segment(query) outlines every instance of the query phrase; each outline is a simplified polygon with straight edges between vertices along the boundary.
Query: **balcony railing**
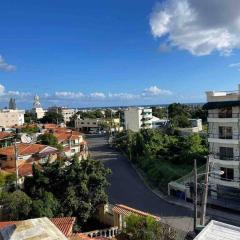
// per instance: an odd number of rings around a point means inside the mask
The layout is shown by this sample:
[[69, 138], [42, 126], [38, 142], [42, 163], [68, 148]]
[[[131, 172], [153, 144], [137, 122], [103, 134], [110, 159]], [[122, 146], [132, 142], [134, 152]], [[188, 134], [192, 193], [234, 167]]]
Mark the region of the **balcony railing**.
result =
[[208, 116], [210, 118], [238, 118], [240, 117], [240, 113], [209, 113]]
[[208, 133], [208, 137], [210, 138], [223, 139], [230, 139], [239, 140], [240, 138], [240, 134], [238, 133], [234, 133], [230, 135], [226, 135], [215, 133]]
[[211, 156], [215, 159], [223, 160], [228, 161], [240, 161], [240, 156], [228, 156], [218, 153], [212, 153]]
[[144, 121], [148, 121], [152, 119], [151, 117], [144, 117], [140, 120]]

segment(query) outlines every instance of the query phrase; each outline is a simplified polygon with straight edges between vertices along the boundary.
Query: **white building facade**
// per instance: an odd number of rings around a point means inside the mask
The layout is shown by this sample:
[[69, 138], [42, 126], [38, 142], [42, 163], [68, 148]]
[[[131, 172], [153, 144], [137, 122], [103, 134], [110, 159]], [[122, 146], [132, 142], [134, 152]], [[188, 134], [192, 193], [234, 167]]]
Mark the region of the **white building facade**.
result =
[[127, 130], [133, 130], [131, 131], [137, 132], [141, 129], [152, 128], [152, 109], [150, 108], [142, 108], [138, 107], [140, 108], [131, 108], [124, 110], [124, 128]]
[[219, 197], [224, 197], [230, 194], [240, 194], [240, 123], [240, 87], [237, 91], [231, 92], [207, 92], [207, 103], [204, 107], [208, 110], [208, 139], [210, 155], [209, 158], [212, 170], [222, 171], [225, 173], [221, 176], [211, 175], [209, 179], [211, 188], [212, 189], [211, 194], [214, 198]]
[[0, 111], [0, 126], [5, 128], [7, 127], [11, 127], [16, 125], [20, 126], [24, 124], [24, 116], [25, 112], [26, 111], [22, 110], [4, 109]]
[[33, 106], [32, 111], [35, 115], [36, 114], [37, 119], [39, 119], [43, 118], [45, 114], [45, 110], [41, 107], [40, 98], [37, 94], [34, 98]]
[[55, 106], [57, 107], [51, 107], [47, 110], [50, 112], [54, 112], [57, 113], [62, 114], [64, 121], [64, 123], [66, 123], [70, 121], [72, 116], [76, 113], [77, 113], [77, 110], [75, 109], [64, 107], [59, 107]]

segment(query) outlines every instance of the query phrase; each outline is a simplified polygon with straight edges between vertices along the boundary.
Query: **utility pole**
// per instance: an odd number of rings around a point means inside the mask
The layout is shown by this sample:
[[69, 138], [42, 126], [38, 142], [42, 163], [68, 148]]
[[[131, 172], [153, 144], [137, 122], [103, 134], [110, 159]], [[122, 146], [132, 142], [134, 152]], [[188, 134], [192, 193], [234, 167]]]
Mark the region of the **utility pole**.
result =
[[193, 228], [194, 232], [196, 230], [197, 222], [198, 213], [197, 208], [198, 199], [197, 196], [197, 163], [195, 158], [194, 160], [194, 224]]
[[206, 167], [205, 182], [205, 186], [203, 194], [201, 210], [201, 214], [200, 223], [203, 227], [205, 224], [206, 209], [207, 205], [208, 191], [209, 174], [210, 167], [209, 160], [209, 156], [207, 159]]
[[18, 168], [18, 150], [16, 142], [16, 138], [14, 141], [14, 150], [15, 160], [16, 174], [16, 189], [18, 189], [18, 181], [19, 177]]

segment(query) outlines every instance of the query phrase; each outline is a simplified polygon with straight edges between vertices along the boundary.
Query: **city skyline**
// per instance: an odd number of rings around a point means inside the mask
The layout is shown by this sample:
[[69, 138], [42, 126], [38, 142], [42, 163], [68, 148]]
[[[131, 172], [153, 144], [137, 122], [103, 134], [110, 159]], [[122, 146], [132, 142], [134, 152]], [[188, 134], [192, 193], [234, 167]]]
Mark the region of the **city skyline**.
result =
[[42, 1], [34, 4], [28, 0], [23, 1], [6, 2], [2, 4], [0, 48], [0, 107], [5, 107], [11, 97], [16, 98], [18, 107], [31, 108], [35, 93], [40, 96], [43, 107], [54, 105], [62, 105], [72, 107], [82, 107], [153, 104], [165, 104], [173, 102], [189, 103], [194, 102], [205, 102], [205, 90], [233, 90], [238, 83], [240, 65], [239, 61], [240, 31], [238, 24], [240, 20], [240, 13], [236, 10], [240, 4], [236, 0], [224, 1], [205, 1], [183, 0], [155, 1], [151, 0], [135, 1], [95, 1], [90, 3], [75, 1]]

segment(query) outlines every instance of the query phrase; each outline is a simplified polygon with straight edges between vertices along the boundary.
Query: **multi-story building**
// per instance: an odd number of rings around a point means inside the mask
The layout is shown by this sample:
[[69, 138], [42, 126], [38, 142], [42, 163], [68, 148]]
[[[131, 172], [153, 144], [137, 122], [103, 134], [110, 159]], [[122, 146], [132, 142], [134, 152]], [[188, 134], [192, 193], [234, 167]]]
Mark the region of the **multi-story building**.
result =
[[23, 110], [22, 110], [5, 109], [1, 110], [0, 111], [0, 126], [5, 128], [7, 127], [11, 127], [15, 125], [19, 125], [20, 126], [24, 124], [24, 115], [25, 111]]
[[211, 195], [214, 197], [220, 196], [225, 198], [228, 194], [240, 194], [240, 123], [240, 85], [238, 91], [226, 92], [215, 92], [213, 91], [207, 92], [207, 103], [203, 107], [208, 110], [208, 138], [210, 154], [209, 158], [212, 170], [223, 171], [224, 173], [220, 176], [213, 174], [209, 178], [211, 189]]
[[80, 119], [82, 118], [77, 118], [75, 121], [75, 128], [80, 131], [84, 132], [88, 132], [92, 130], [95, 130], [96, 131], [100, 129], [103, 122], [104, 122], [103, 119], [98, 118], [94, 119], [88, 118]]
[[61, 113], [63, 117], [64, 121], [64, 123], [66, 123], [70, 121], [72, 116], [76, 113], [77, 113], [77, 110], [75, 109], [63, 107], [51, 107], [47, 110], [50, 112], [52, 112]]
[[152, 109], [150, 108], [143, 108], [137, 107], [139, 108], [131, 108], [124, 110], [124, 128], [127, 130], [133, 130], [131, 131], [137, 132], [141, 129], [150, 128], [152, 128]]

